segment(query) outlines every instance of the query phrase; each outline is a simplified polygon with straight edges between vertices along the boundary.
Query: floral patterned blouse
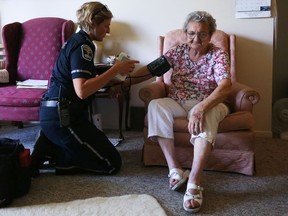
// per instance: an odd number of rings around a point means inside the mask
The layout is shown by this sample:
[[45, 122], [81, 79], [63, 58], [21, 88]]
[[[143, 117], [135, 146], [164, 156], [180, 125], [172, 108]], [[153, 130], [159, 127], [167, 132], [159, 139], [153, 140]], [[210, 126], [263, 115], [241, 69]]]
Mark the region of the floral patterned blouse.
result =
[[169, 88], [168, 96], [173, 99], [179, 102], [192, 99], [200, 101], [204, 100], [207, 97], [216, 89], [217, 83], [224, 79], [230, 79], [230, 62], [229, 57], [227, 53], [221, 49], [211, 45], [206, 55], [201, 57], [197, 62], [193, 62], [189, 57], [189, 48], [188, 44], [181, 44], [169, 50], [164, 54], [173, 69], [171, 77], [171, 84]]

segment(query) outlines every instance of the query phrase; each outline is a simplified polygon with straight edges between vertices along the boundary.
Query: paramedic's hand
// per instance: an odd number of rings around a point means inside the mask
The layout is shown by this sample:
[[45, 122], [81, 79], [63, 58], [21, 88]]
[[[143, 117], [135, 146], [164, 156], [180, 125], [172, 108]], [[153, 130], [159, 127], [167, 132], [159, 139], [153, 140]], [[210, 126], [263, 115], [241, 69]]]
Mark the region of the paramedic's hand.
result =
[[135, 64], [136, 64], [140, 62], [137, 60], [130, 60], [120, 61], [116, 60], [115, 64], [113, 66], [118, 72], [119, 74], [123, 76], [124, 75], [129, 75], [135, 68]]

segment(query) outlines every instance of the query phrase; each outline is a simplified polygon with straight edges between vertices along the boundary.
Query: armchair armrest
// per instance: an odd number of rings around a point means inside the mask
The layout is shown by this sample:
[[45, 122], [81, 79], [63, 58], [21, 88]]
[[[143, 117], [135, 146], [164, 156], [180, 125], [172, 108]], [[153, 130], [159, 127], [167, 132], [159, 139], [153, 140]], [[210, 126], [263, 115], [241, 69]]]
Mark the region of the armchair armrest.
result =
[[[250, 87], [238, 82], [233, 82], [231, 89], [231, 90], [228, 96], [227, 101], [232, 112], [241, 111], [248, 111], [252, 113], [253, 109], [253, 106], [257, 104], [258, 103], [260, 99], [260, 95], [257, 91]], [[162, 80], [157, 80], [145, 86], [140, 89], [139, 94], [140, 99], [144, 102], [145, 106], [145, 108], [147, 108], [150, 101], [154, 99], [159, 98], [166, 97], [166, 92], [165, 85]]]
[[230, 108], [232, 112], [239, 111], [248, 111], [252, 113], [253, 109], [253, 106], [257, 104], [259, 102], [260, 98], [260, 94], [255, 90], [254, 89], [243, 84], [238, 82], [233, 82], [232, 85], [230, 94], [229, 94], [227, 99], [230, 106]]
[[6, 55], [5, 67], [9, 73], [9, 81], [12, 85], [16, 83], [17, 63], [20, 47], [22, 31], [22, 24], [18, 22], [14, 22], [6, 25], [2, 28], [2, 34], [3, 44], [5, 48], [5, 57]]
[[139, 95], [140, 99], [144, 102], [145, 106], [145, 108], [147, 108], [150, 101], [154, 99], [161, 98], [166, 96], [165, 84], [161, 81], [153, 81], [153, 82], [143, 87], [139, 90]]

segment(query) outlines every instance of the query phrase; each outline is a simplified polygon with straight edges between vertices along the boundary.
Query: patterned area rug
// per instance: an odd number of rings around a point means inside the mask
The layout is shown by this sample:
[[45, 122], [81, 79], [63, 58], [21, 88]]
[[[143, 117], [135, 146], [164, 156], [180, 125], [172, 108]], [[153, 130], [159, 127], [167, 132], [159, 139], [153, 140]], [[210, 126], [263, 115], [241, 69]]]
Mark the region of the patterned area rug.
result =
[[132, 195], [128, 195], [112, 197], [98, 197], [61, 203], [53, 203], [41, 205], [28, 206], [24, 207], [15, 207], [0, 209], [0, 215], [11, 216], [49, 216], [53, 215], [70, 216], [104, 216], [102, 215], [109, 216], [152, 216], [166, 216], [165, 212], [154, 197], [144, 194], [138, 195], [134, 194]]

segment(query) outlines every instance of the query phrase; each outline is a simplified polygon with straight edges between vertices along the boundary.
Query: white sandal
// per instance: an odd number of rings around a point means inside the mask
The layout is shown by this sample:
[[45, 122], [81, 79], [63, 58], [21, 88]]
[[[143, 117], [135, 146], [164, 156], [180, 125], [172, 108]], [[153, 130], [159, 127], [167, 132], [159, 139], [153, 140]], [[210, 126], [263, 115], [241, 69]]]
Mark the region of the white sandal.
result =
[[[199, 211], [202, 205], [203, 201], [203, 197], [202, 192], [204, 189], [201, 187], [191, 183], [189, 183], [188, 182], [187, 187], [184, 197], [183, 203], [183, 207], [185, 210], [186, 211], [191, 213], [195, 213]], [[199, 203], [199, 207], [195, 208], [187, 208], [185, 205], [186, 201], [191, 201], [189, 200], [194, 200]], [[189, 190], [191, 189], [194, 189], [199, 191], [199, 193], [195, 195], [191, 194]]]
[[170, 182], [171, 177], [173, 179], [178, 180], [178, 181], [175, 185], [171, 186], [170, 184], [170, 188], [173, 190], [176, 190], [180, 188], [187, 180], [189, 176], [190, 172], [191, 171], [187, 170], [184, 172], [180, 169], [176, 168], [172, 168], [169, 172], [168, 177], [170, 178], [169, 180], [169, 184]]

